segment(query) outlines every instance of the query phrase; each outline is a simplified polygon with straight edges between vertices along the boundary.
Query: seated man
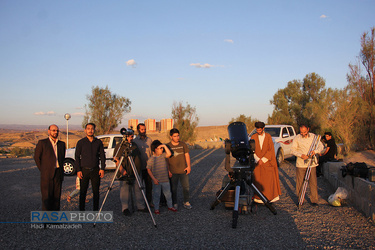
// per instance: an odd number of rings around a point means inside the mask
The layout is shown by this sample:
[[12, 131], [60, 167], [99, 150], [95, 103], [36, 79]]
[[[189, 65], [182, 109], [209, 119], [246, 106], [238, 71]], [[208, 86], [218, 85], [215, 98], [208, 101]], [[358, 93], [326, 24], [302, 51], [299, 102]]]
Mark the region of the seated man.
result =
[[325, 151], [320, 155], [319, 160], [319, 164], [317, 168], [317, 175], [318, 177], [322, 175], [322, 166], [324, 162], [333, 161], [335, 161], [337, 157], [337, 146], [335, 142], [335, 140], [332, 135], [331, 132], [325, 132], [324, 137], [325, 135], [325, 140], [326, 146]]

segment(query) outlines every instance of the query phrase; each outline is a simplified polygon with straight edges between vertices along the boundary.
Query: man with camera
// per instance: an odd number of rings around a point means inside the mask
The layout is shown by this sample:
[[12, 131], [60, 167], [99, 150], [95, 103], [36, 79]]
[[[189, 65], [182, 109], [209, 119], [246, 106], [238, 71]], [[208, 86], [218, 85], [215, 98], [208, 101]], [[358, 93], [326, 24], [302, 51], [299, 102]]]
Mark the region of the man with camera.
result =
[[135, 195], [135, 201], [138, 211], [147, 212], [143, 199], [141, 191], [138, 186], [136, 182], [135, 173], [134, 173], [130, 162], [128, 156], [132, 158], [136, 168], [137, 172], [140, 173], [142, 165], [140, 156], [141, 154], [137, 144], [133, 142], [134, 134], [134, 130], [128, 129], [123, 134], [126, 138], [126, 142], [117, 144], [114, 151], [115, 155], [114, 159], [117, 167], [120, 162], [122, 156], [123, 158], [119, 171], [120, 189], [120, 198], [122, 206], [122, 211], [125, 216], [129, 216], [133, 213], [129, 208], [129, 204], [132, 204], [133, 190]]

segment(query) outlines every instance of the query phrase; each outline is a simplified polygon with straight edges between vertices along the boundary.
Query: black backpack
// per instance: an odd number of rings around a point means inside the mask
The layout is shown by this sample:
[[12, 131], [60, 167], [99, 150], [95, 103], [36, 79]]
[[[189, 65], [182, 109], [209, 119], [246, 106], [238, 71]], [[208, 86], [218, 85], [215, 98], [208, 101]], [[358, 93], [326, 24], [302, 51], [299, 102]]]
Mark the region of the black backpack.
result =
[[342, 174], [343, 178], [344, 177], [348, 174], [354, 177], [367, 178], [368, 178], [369, 170], [369, 169], [366, 164], [367, 163], [362, 162], [358, 162], [354, 163], [351, 162], [341, 168]]

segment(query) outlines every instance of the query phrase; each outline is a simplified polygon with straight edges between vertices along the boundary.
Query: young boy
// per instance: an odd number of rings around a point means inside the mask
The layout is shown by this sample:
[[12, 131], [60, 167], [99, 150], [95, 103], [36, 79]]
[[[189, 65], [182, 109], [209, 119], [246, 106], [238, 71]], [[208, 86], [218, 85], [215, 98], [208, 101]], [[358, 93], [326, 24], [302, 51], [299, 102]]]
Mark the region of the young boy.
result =
[[178, 182], [180, 181], [182, 186], [183, 192], [183, 204], [186, 209], [191, 209], [192, 207], [189, 201], [189, 175], [191, 171], [191, 164], [189, 152], [189, 149], [186, 143], [180, 141], [180, 134], [178, 129], [175, 128], [170, 130], [170, 134], [171, 142], [166, 145], [173, 151], [173, 156], [168, 159], [169, 164], [170, 168], [170, 172], [172, 173], [171, 181], [172, 189], [172, 199], [175, 209], [177, 209], [177, 194]]
[[166, 145], [164, 145], [158, 140], [156, 140], [151, 143], [151, 149], [153, 156], [147, 160], [147, 171], [153, 182], [153, 189], [152, 189], [155, 213], [156, 214], [160, 214], [159, 207], [161, 191], [163, 191], [167, 202], [168, 210], [175, 212], [177, 211], [172, 205], [171, 193], [170, 189], [169, 178], [172, 175], [169, 169], [166, 159], [171, 156], [171, 152]]

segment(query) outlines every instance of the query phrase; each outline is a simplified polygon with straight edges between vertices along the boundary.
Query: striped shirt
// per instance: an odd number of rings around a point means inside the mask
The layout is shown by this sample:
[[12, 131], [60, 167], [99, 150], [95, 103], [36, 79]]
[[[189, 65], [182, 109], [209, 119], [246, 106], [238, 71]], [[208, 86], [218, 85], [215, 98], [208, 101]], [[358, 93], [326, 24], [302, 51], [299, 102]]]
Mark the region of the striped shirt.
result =
[[154, 156], [154, 155], [150, 158], [148, 159], [147, 164], [147, 169], [150, 169], [155, 178], [160, 182], [169, 182], [168, 168], [167, 166], [166, 155], [164, 152], [162, 155], [158, 156]]

